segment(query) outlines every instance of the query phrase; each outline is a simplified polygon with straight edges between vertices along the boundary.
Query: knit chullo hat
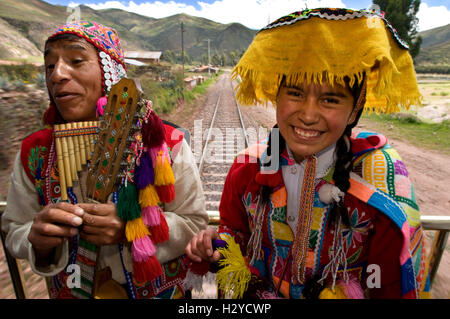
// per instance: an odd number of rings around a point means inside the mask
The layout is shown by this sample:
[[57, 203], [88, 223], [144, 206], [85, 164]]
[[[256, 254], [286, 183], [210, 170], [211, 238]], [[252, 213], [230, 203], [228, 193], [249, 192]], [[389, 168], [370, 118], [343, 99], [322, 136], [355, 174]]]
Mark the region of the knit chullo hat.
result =
[[412, 105], [421, 105], [422, 97], [418, 89], [413, 62], [408, 50], [407, 44], [402, 41], [393, 27], [381, 16], [370, 12], [345, 9], [319, 8], [295, 12], [279, 19], [260, 30], [232, 73], [232, 78], [240, 81], [237, 90], [237, 98], [243, 104], [266, 104], [270, 101], [275, 105], [278, 90], [283, 77], [287, 85], [298, 86], [303, 83], [321, 83], [325, 80], [332, 84], [336, 83], [344, 85], [344, 78], [349, 77], [351, 87], [357, 81], [361, 83], [365, 74], [367, 81], [367, 92], [365, 110], [386, 113], [400, 111], [399, 107], [408, 108]]
[[[122, 78], [126, 76], [126, 69], [123, 50], [121, 46], [117, 31], [114, 29], [92, 21], [76, 21], [74, 22], [65, 24], [57, 28], [47, 39], [46, 44], [51, 40], [61, 35], [67, 34], [71, 34], [84, 39], [91, 44], [97, 49], [102, 76], [102, 85], [104, 96], [97, 102], [97, 108], [102, 110], [107, 101], [106, 97], [110, 90], [112, 85], [116, 84]], [[43, 117], [44, 124], [51, 125], [61, 121], [61, 120], [50, 95], [50, 105]]]

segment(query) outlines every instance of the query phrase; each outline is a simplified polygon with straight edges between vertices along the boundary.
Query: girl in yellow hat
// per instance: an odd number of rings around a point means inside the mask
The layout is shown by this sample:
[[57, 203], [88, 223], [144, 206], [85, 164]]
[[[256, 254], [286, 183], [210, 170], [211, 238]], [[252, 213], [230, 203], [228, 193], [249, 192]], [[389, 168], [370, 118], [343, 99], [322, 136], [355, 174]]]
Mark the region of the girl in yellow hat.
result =
[[[246, 149], [237, 156], [227, 176], [220, 204], [220, 226], [218, 232], [210, 228], [199, 233], [186, 247], [186, 253], [193, 261], [192, 272], [201, 262], [218, 262], [222, 269], [216, 274], [220, 290], [234, 297], [273, 298], [426, 298], [429, 288], [419, 210], [407, 170], [399, 155], [388, 143], [385, 136], [374, 133], [352, 133], [363, 111], [388, 113], [422, 103], [409, 50], [389, 22], [375, 13], [344, 9], [319, 8], [292, 13], [270, 24], [258, 33], [233, 72], [233, 78], [238, 81], [237, 98], [243, 104], [274, 104], [277, 122], [268, 139]], [[212, 240], [226, 240], [226, 247], [214, 251]]]

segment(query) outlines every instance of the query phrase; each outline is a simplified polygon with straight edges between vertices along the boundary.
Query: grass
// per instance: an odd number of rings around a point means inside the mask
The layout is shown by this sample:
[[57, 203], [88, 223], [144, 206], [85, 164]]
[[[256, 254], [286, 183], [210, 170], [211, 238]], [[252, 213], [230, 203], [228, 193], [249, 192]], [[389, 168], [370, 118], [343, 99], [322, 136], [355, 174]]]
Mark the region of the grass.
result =
[[405, 114], [401, 116], [397, 115], [388, 115], [382, 114], [378, 115], [373, 113], [369, 115], [364, 114], [361, 119], [360, 124], [367, 124], [372, 127], [376, 127], [376, 131], [384, 134], [390, 137], [407, 141], [413, 145], [439, 151], [448, 155], [450, 155], [450, 121], [446, 120], [440, 123], [430, 123], [424, 122], [412, 115]]

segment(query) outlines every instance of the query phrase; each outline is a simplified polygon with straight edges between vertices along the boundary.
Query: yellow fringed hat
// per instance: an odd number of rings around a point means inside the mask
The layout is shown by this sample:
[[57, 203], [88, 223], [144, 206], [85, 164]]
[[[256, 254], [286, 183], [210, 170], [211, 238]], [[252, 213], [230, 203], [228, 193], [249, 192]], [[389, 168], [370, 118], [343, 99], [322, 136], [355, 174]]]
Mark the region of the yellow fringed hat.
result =
[[367, 81], [367, 88], [365, 110], [385, 113], [398, 112], [400, 107], [408, 108], [412, 105], [421, 105], [422, 97], [418, 89], [413, 62], [406, 43], [401, 40], [393, 27], [381, 16], [371, 12], [346, 9], [320, 8], [296, 12], [275, 21], [258, 32], [248, 49], [232, 72], [232, 80], [238, 80], [237, 97], [240, 103], [247, 105], [260, 103], [266, 105], [270, 101], [275, 105], [276, 98], [281, 81], [284, 77], [287, 85], [298, 86], [302, 83], [321, 83], [325, 80], [329, 82], [344, 85], [344, 77], [349, 77], [351, 86], [357, 81], [361, 83], [365, 73]]

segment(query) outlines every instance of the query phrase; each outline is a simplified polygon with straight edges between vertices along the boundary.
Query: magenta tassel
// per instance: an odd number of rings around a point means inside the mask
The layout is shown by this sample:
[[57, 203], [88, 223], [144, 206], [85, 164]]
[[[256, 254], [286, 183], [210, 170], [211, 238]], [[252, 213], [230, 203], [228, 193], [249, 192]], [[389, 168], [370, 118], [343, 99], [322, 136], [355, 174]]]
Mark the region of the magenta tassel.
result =
[[338, 284], [341, 285], [344, 289], [345, 295], [346, 295], [348, 299], [365, 299], [363, 290], [360, 283], [351, 277], [348, 282], [349, 283], [344, 283], [346, 282], [342, 280], [338, 281]]
[[97, 118], [100, 114], [100, 116], [103, 116], [104, 112], [104, 108], [107, 104], [107, 98], [108, 97], [104, 96], [100, 98], [99, 98], [97, 102], [96, 112]]
[[143, 221], [146, 226], [154, 226], [159, 225], [161, 220], [160, 216], [160, 212], [161, 208], [158, 206], [148, 206], [142, 209], [142, 217]]
[[137, 262], [141, 262], [145, 261], [149, 258], [154, 255], [156, 250], [155, 246], [149, 236], [145, 236], [142, 238], [137, 238], [133, 241], [132, 246], [132, 256], [133, 260]]
[[149, 148], [148, 152], [152, 161], [153, 167], [155, 167], [157, 159], [157, 154], [158, 156], [159, 151], [161, 148], [161, 146], [157, 146], [155, 147]]
[[152, 160], [148, 152], [143, 152], [143, 153], [140, 159], [140, 166], [136, 165], [135, 168], [134, 176], [135, 180], [135, 184], [138, 189], [144, 189], [150, 184], [154, 184], [154, 172]]

